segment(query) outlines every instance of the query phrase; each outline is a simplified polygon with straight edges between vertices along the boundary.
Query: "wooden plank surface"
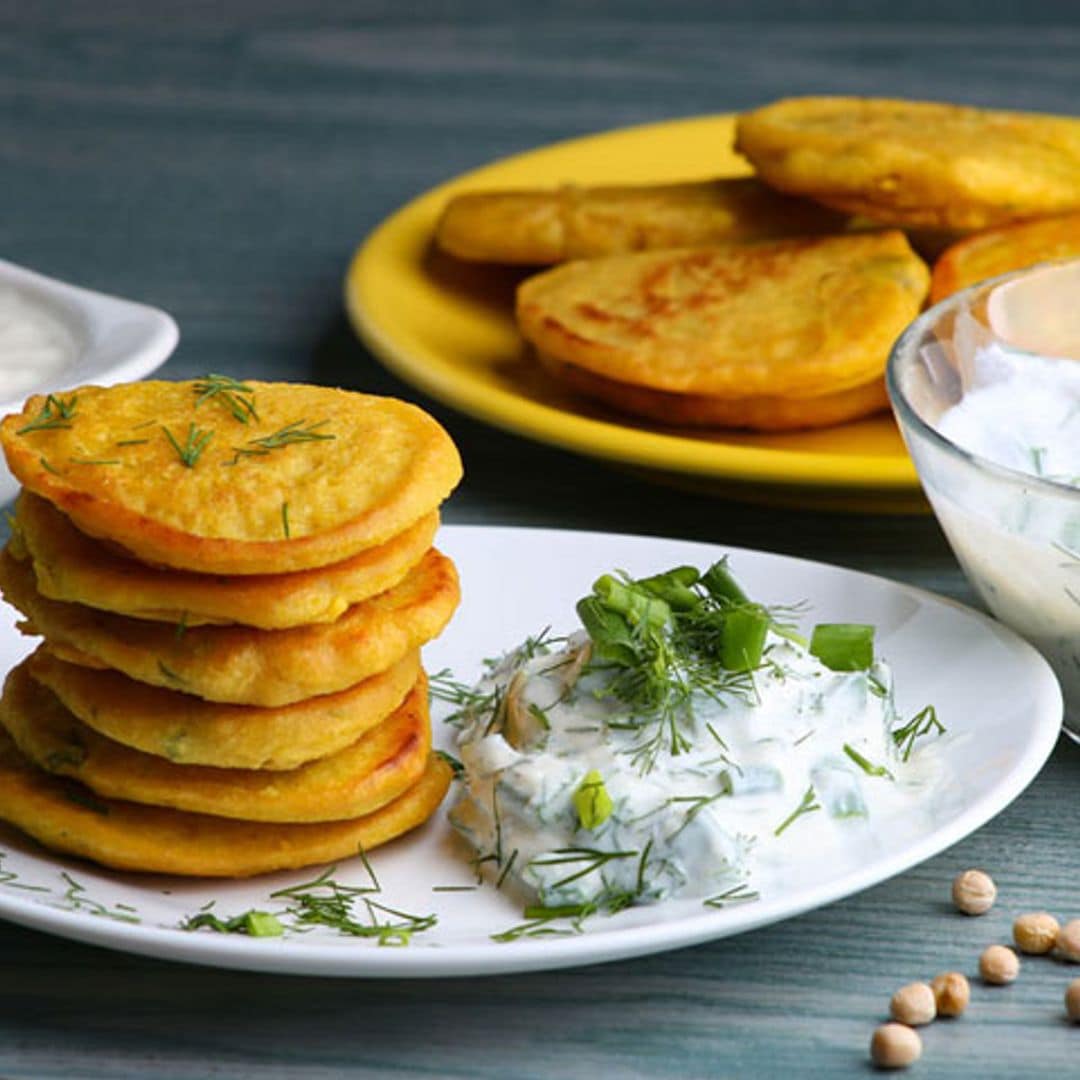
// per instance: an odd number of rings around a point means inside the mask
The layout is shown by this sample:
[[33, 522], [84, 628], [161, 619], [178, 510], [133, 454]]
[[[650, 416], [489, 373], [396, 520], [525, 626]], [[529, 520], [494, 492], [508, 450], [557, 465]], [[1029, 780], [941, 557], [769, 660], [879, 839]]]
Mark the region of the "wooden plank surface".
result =
[[[419, 397], [381, 369], [352, 336], [341, 312], [341, 279], [351, 250], [380, 219], [413, 195], [462, 170], [540, 143], [623, 124], [751, 106], [782, 95], [830, 92], [928, 97], [1015, 108], [1075, 111], [1080, 67], [1080, 16], [1072, 3], [907, 3], [898, 14], [887, 3], [702, 3], [350, 2], [125, 3], [0, 5], [0, 151], [6, 204], [0, 216], [0, 255], [48, 273], [164, 306], [178, 318], [184, 339], [165, 372], [176, 378], [218, 369], [244, 376], [316, 381]], [[868, 1037], [897, 985], [953, 966], [972, 973], [982, 945], [1007, 938], [1009, 915], [1038, 907], [1080, 916], [1080, 751], [1063, 743], [1034, 786], [998, 819], [946, 854], [867, 893], [767, 930], [677, 953], [583, 970], [507, 978], [406, 983], [296, 979], [205, 970], [111, 953], [0, 924], [0, 1076], [5, 1078], [447, 1076], [477, 1077], [846, 1076], [865, 1072]], [[971, 602], [971, 595], [933, 519], [770, 509], [674, 491], [605, 466], [507, 436], [425, 401], [448, 426], [468, 463], [468, 479], [447, 510], [448, 521], [550, 525], [675, 535], [802, 555], [906, 580]], [[976, 988], [970, 1017], [929, 1030], [921, 1074], [980, 1077], [1076, 1074], [1080, 1034], [1060, 1020], [1062, 987], [1077, 972], [1049, 962], [1028, 964], [1019, 983], [1002, 992]], [[974, 863], [991, 869], [1003, 891], [999, 910], [979, 921], [950, 914], [946, 902], [951, 874]]]

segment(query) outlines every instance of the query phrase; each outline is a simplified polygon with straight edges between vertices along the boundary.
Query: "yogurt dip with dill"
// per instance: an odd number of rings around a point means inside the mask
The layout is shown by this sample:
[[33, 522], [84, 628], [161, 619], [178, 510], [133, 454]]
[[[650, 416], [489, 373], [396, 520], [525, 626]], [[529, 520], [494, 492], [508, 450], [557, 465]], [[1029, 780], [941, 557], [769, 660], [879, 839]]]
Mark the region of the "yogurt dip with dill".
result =
[[894, 710], [890, 668], [873, 654], [871, 627], [844, 624], [819, 626], [808, 643], [789, 625], [790, 612], [767, 609], [747, 599], [722, 560], [702, 574], [687, 566], [638, 581], [606, 574], [577, 608], [585, 628], [560, 639], [545, 633], [492, 662], [476, 688], [435, 682], [438, 694], [457, 703], [458, 746], [464, 783], [450, 820], [474, 850], [476, 867], [490, 880], [527, 898], [529, 917], [569, 916], [680, 897], [749, 897], [754, 868], [811, 849], [822, 851], [909, 803], [915, 795], [902, 783], [915, 741], [943, 730], [931, 708], [904, 722]]

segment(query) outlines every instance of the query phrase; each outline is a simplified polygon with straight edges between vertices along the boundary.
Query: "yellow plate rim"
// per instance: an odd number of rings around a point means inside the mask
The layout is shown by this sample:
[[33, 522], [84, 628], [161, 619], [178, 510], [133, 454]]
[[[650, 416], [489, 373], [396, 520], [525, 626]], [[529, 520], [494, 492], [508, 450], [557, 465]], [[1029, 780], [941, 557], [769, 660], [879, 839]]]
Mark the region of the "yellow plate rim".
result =
[[450, 195], [469, 186], [482, 186], [486, 173], [499, 167], [528, 165], [531, 158], [591, 146], [606, 139], [671, 131], [673, 127], [732, 121], [733, 114], [713, 114], [624, 127], [561, 141], [494, 161], [446, 181], [412, 199], [375, 228], [351, 258], [344, 284], [344, 297], [348, 315], [361, 340], [390, 371], [437, 400], [496, 427], [572, 451], [630, 465], [725, 480], [808, 488], [856, 491], [867, 497], [878, 491], [883, 497], [920, 490], [914, 465], [906, 455], [851, 454], [752, 447], [704, 441], [688, 436], [651, 432], [561, 410], [471, 378], [450, 359], [435, 352], [424, 353], [401, 346], [387, 320], [379, 315], [383, 303], [381, 278], [387, 265], [396, 260], [418, 221], [429, 220]]

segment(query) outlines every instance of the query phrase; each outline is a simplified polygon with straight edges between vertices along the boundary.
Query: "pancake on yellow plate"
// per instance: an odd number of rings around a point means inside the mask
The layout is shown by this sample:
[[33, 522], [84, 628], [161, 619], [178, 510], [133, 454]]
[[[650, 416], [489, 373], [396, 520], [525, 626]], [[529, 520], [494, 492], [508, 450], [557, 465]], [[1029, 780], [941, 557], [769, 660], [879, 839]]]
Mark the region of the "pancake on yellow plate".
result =
[[761, 431], [784, 431], [829, 426], [867, 415], [887, 407], [888, 399], [883, 378], [879, 376], [866, 383], [835, 392], [801, 397], [761, 396], [728, 398], [701, 394], [677, 394], [616, 381], [538, 353], [536, 358], [552, 375], [580, 394], [605, 404], [618, 411], [643, 417], [667, 426], [702, 427], [741, 427]]
[[45, 771], [77, 779], [101, 796], [242, 820], [289, 823], [348, 819], [367, 814], [399, 796], [421, 776], [431, 750], [426, 679], [422, 678], [394, 713], [350, 746], [334, 754], [289, 771], [240, 770], [177, 764], [131, 749], [102, 736], [76, 719], [52, 692], [31, 677], [24, 662], [9, 672], [0, 701], [0, 723], [28, 759]]
[[215, 376], [192, 382], [147, 381], [107, 388], [89, 386], [65, 394], [30, 397], [21, 413], [4, 418], [0, 438], [10, 470], [25, 487], [56, 505], [85, 533], [117, 543], [142, 561], [203, 573], [236, 574], [286, 573], [339, 562], [387, 541], [434, 511], [458, 481], [462, 467], [455, 447], [443, 429], [420, 408], [392, 399], [300, 384], [238, 383]]
[[6, 600], [28, 617], [27, 632], [43, 635], [50, 652], [72, 662], [115, 669], [141, 682], [177, 690], [212, 701], [273, 707], [340, 691], [388, 668], [442, 631], [456, 607], [460, 592], [453, 563], [433, 548], [399, 586], [350, 608], [336, 622], [272, 631], [233, 626], [174, 627], [94, 610], [85, 606], [45, 599], [37, 590], [29, 560], [19, 561], [6, 549], [0, 555], [0, 587]]
[[552, 264], [567, 260], [634, 251], [710, 245], [718, 243], [842, 231], [846, 218], [814, 203], [781, 195], [754, 178], [732, 178], [707, 181], [631, 186], [581, 187], [569, 185], [549, 190], [471, 192], [453, 197], [445, 208], [436, 229], [436, 242], [443, 250], [461, 259], [512, 264]]
[[615, 382], [672, 394], [699, 395], [724, 399], [807, 398], [834, 394], [864, 386], [882, 375], [891, 343], [917, 313], [927, 290], [928, 272], [900, 232], [779, 241], [751, 245], [626, 255], [570, 263], [530, 278], [518, 288], [517, 317], [524, 337], [544, 356]]
[[212, 703], [189, 695], [140, 683], [118, 672], [65, 663], [40, 646], [28, 660], [30, 675], [53, 693], [76, 718], [111, 740], [180, 765], [203, 765], [237, 769], [287, 770], [340, 751], [380, 723], [400, 705], [420, 675], [419, 653], [414, 651], [392, 667], [338, 693], [314, 697], [287, 706], [268, 708]]
[[1080, 209], [1080, 119], [1033, 113], [1001, 111], [930, 102], [846, 97], [807, 97], [781, 100], [738, 117], [735, 148], [751, 161], [762, 180], [783, 192], [811, 197], [835, 209], [893, 226], [938, 229], [974, 230], [1018, 220]]
[[448, 763], [432, 754], [419, 781], [396, 799], [362, 818], [322, 823], [278, 824], [233, 820], [100, 798], [75, 782], [43, 772], [26, 761], [6, 734], [0, 731], [0, 820], [5, 820], [50, 848], [122, 870], [198, 876], [242, 877], [339, 860], [377, 847], [426, 821], [445, 796], [453, 773]]
[[440, 519], [433, 512], [386, 542], [326, 567], [283, 574], [224, 576], [156, 568], [126, 557], [114, 548], [85, 535], [47, 501], [24, 490], [16, 506], [16, 528], [32, 559], [38, 590], [47, 598], [78, 603], [130, 616], [192, 626], [207, 624], [240, 624], [265, 629], [281, 629], [337, 619], [348, 607], [397, 585], [430, 549]]
[[981, 281], [1046, 261], [1080, 257], [1080, 212], [1031, 221], [987, 231], [973, 235], [949, 247], [934, 264], [931, 282], [930, 302], [935, 303], [955, 292]]

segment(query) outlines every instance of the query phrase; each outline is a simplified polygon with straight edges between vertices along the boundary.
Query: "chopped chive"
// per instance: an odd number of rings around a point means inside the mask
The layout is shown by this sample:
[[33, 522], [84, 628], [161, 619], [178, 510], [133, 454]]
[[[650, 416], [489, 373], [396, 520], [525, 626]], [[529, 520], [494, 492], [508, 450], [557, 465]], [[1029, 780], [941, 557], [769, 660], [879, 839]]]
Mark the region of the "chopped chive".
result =
[[146, 438], [141, 438], [139, 439], [130, 439], [117, 441], [114, 446], [123, 447], [148, 444], [150, 440]]
[[289, 506], [288, 502], [283, 502], [281, 506], [281, 515], [284, 538], [290, 538], [289, 510]]
[[63, 474], [54, 467], [43, 457], [39, 457], [39, 461], [42, 467], [48, 472], [56, 476], [62, 476]]
[[844, 672], [870, 669], [874, 661], [873, 648], [874, 626], [861, 624], [833, 623], [815, 625], [810, 644], [809, 651], [831, 670]]
[[91, 466], [119, 465], [122, 464], [121, 459], [95, 459], [71, 456], [69, 462], [76, 464]]

